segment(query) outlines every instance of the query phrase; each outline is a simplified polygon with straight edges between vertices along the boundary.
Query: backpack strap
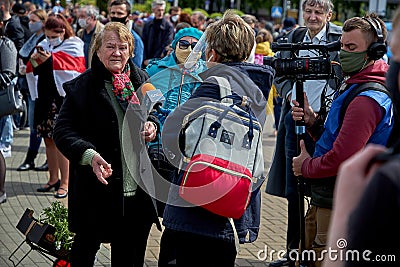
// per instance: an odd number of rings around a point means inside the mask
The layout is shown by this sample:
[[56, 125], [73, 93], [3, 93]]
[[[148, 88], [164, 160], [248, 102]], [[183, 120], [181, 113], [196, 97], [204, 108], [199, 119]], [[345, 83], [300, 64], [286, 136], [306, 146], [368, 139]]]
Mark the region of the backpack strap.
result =
[[227, 78], [215, 76], [210, 76], [214, 78], [218, 83], [220, 91], [221, 103], [224, 103], [232, 106], [233, 105], [237, 105], [245, 108], [247, 111], [250, 110], [250, 104], [251, 100], [245, 95], [241, 96], [238, 95], [233, 93], [229, 82]]
[[233, 104], [233, 100], [229, 98], [225, 97], [233, 94], [232, 93], [231, 87], [229, 82], [226, 78], [218, 76], [211, 76], [218, 82], [220, 93], [221, 101], [222, 103], [226, 103], [230, 105]]
[[384, 85], [374, 82], [368, 82], [357, 86], [350, 91], [344, 100], [340, 110], [340, 114], [339, 121], [340, 122], [339, 129], [341, 128], [344, 118], [347, 109], [349, 105], [354, 99], [356, 97], [361, 93], [365, 91], [371, 90], [378, 91], [382, 92], [386, 94], [392, 99], [391, 93], [388, 90]]
[[[216, 76], [212, 76], [218, 83], [220, 91], [221, 103], [226, 103], [230, 105], [233, 105], [234, 103], [233, 99], [226, 96], [231, 96], [232, 92], [230, 84], [228, 80], [224, 77]], [[236, 227], [235, 226], [234, 220], [232, 218], [228, 218], [228, 220], [233, 230], [235, 243], [236, 252], [239, 253], [240, 251], [240, 247], [239, 238]], [[218, 120], [223, 119], [221, 118], [225, 117], [224, 112], [220, 117]], [[218, 122], [221, 126], [220, 122], [216, 121]], [[252, 129], [251, 131], [251, 136], [252, 134]], [[229, 110], [228, 108], [226, 112]], [[252, 126], [248, 128], [252, 128]], [[247, 102], [247, 97], [246, 100]], [[243, 99], [242, 102], [244, 101]]]
[[295, 43], [302, 42], [307, 31], [307, 27], [302, 26], [297, 28], [296, 28], [293, 33], [292, 38], [292, 43]]

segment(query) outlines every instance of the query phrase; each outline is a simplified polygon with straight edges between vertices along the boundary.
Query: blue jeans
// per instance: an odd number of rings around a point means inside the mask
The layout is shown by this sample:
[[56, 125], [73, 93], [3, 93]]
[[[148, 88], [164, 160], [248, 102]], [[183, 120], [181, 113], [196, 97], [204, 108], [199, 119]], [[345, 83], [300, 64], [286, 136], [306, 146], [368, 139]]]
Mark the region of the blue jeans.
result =
[[32, 100], [32, 99], [29, 95], [28, 100], [28, 122], [30, 129], [30, 133], [29, 150], [33, 151], [34, 152], [38, 152], [39, 149], [41, 144], [42, 139], [40, 136], [39, 137], [36, 129], [34, 126], [34, 116], [35, 104], [35, 100]]
[[[300, 153], [297, 151], [298, 141], [298, 137], [295, 131], [295, 122], [292, 117], [290, 110], [285, 116], [284, 121], [286, 130], [285, 143], [286, 165], [286, 197], [288, 201], [288, 217], [287, 240], [287, 244], [288, 248], [293, 249], [297, 249], [299, 245], [300, 237], [300, 220], [299, 201], [299, 197], [297, 185], [297, 178], [294, 174], [292, 168], [292, 159]], [[307, 150], [311, 156], [313, 155], [315, 146], [314, 142], [308, 134], [304, 134], [304, 139]]]
[[13, 134], [12, 117], [11, 115], [7, 115], [0, 118], [0, 144], [2, 144], [6, 146], [10, 146], [12, 144], [13, 140]]

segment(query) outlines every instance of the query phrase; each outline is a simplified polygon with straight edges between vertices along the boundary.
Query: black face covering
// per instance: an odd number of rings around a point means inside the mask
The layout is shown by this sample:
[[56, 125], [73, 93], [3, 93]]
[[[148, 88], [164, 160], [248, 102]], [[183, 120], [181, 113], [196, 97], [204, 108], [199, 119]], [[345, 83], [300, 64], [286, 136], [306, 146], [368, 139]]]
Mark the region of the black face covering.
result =
[[119, 17], [111, 17], [111, 22], [119, 22], [123, 24], [125, 24], [128, 17], [129, 16], [124, 16], [126, 17], [117, 18]]

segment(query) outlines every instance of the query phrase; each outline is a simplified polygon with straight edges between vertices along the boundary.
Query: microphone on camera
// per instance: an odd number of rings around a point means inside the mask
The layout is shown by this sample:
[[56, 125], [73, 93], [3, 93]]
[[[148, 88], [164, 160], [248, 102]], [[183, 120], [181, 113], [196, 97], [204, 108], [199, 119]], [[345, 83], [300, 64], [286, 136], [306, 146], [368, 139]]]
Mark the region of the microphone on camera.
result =
[[335, 41], [325, 44], [315, 44], [311, 42], [288, 43], [283, 43], [275, 42], [271, 43], [271, 48], [273, 52], [284, 51], [288, 51], [309, 50], [315, 49], [322, 52], [326, 52], [339, 51], [341, 48], [341, 42], [339, 38], [337, 41]]
[[156, 89], [154, 85], [150, 83], [144, 83], [141, 89], [142, 94], [144, 97], [144, 101], [143, 101], [146, 108], [147, 114], [151, 114], [149, 113], [154, 109], [158, 110], [160, 106], [164, 105], [165, 99], [161, 91], [162, 90]]

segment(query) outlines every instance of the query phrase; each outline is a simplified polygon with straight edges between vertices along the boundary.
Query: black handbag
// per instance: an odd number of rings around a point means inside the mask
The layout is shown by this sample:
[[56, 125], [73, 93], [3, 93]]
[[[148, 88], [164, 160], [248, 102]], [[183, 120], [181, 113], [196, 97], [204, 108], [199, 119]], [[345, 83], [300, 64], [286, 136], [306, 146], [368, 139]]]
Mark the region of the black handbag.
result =
[[13, 79], [9, 78], [7, 74], [0, 74], [0, 117], [7, 115], [11, 115], [23, 111], [23, 97], [20, 91], [15, 89], [17, 81], [17, 76]]

